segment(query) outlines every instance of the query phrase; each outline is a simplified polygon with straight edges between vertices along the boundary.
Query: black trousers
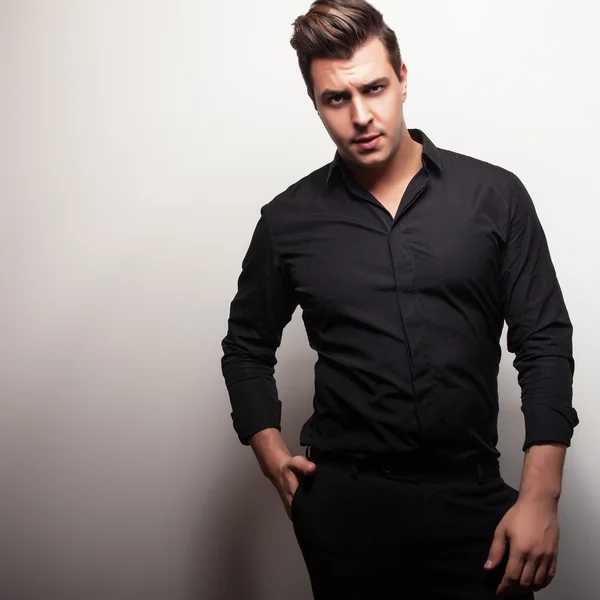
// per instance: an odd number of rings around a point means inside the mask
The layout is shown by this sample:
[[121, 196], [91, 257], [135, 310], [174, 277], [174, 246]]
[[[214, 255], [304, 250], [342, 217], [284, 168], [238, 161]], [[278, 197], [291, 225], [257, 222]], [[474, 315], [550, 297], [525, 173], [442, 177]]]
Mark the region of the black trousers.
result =
[[[485, 571], [484, 566], [497, 524], [517, 499], [519, 493], [504, 482], [498, 471], [497, 475], [452, 478], [451, 474], [444, 482], [432, 477], [407, 476], [358, 470], [348, 465], [332, 464], [310, 457], [318, 465], [314, 474], [303, 478], [292, 500], [292, 520], [295, 534], [307, 567], [315, 600], [355, 599], [382, 600], [497, 600], [496, 590], [504, 574], [508, 553], [499, 567], [492, 572]], [[533, 593], [512, 597], [521, 600], [533, 600]]]

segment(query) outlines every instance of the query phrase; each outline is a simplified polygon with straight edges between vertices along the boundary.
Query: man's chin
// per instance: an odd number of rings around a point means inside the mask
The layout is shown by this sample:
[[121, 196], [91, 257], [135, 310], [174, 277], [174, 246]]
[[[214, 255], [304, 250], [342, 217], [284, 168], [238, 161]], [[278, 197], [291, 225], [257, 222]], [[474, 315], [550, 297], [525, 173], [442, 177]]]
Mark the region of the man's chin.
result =
[[381, 152], [374, 152], [370, 154], [360, 154], [355, 156], [354, 162], [358, 165], [365, 168], [375, 168], [380, 166], [385, 163], [387, 157]]

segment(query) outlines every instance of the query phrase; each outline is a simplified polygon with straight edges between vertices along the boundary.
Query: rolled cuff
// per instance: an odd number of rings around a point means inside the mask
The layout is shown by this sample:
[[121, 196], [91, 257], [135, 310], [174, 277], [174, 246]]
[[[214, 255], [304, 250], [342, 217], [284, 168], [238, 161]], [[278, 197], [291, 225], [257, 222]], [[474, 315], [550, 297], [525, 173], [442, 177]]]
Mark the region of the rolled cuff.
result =
[[232, 408], [231, 417], [233, 421], [233, 426], [242, 445], [249, 445], [249, 438], [259, 431], [269, 428], [275, 428], [281, 431], [281, 415], [282, 405], [277, 396], [276, 386], [273, 378], [252, 378], [236, 382], [228, 387], [229, 396]]
[[536, 404], [523, 409], [526, 433], [523, 448], [525, 452], [531, 445], [539, 443], [548, 443], [552, 442], [565, 444], [567, 447], [570, 446], [574, 430], [579, 422], [578, 416], [576, 410], [571, 406], [553, 406], [545, 404]]

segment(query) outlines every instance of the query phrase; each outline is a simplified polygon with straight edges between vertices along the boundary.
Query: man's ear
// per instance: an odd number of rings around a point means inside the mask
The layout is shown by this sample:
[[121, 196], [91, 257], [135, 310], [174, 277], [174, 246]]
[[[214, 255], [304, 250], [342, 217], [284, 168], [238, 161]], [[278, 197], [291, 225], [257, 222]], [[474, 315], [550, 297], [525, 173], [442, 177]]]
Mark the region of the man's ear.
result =
[[403, 103], [406, 99], [407, 95], [407, 74], [408, 70], [406, 64], [407, 63], [402, 63], [401, 70], [400, 82], [402, 87]]

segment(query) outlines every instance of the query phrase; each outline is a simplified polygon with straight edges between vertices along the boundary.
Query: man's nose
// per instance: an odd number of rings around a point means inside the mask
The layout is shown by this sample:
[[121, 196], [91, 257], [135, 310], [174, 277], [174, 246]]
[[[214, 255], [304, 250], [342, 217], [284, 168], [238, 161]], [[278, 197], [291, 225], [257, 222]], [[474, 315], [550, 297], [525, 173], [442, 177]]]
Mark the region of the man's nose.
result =
[[372, 118], [372, 116], [367, 103], [362, 99], [355, 99], [352, 105], [353, 107], [352, 115], [353, 121], [356, 126], [360, 128], [364, 128], [368, 125]]

